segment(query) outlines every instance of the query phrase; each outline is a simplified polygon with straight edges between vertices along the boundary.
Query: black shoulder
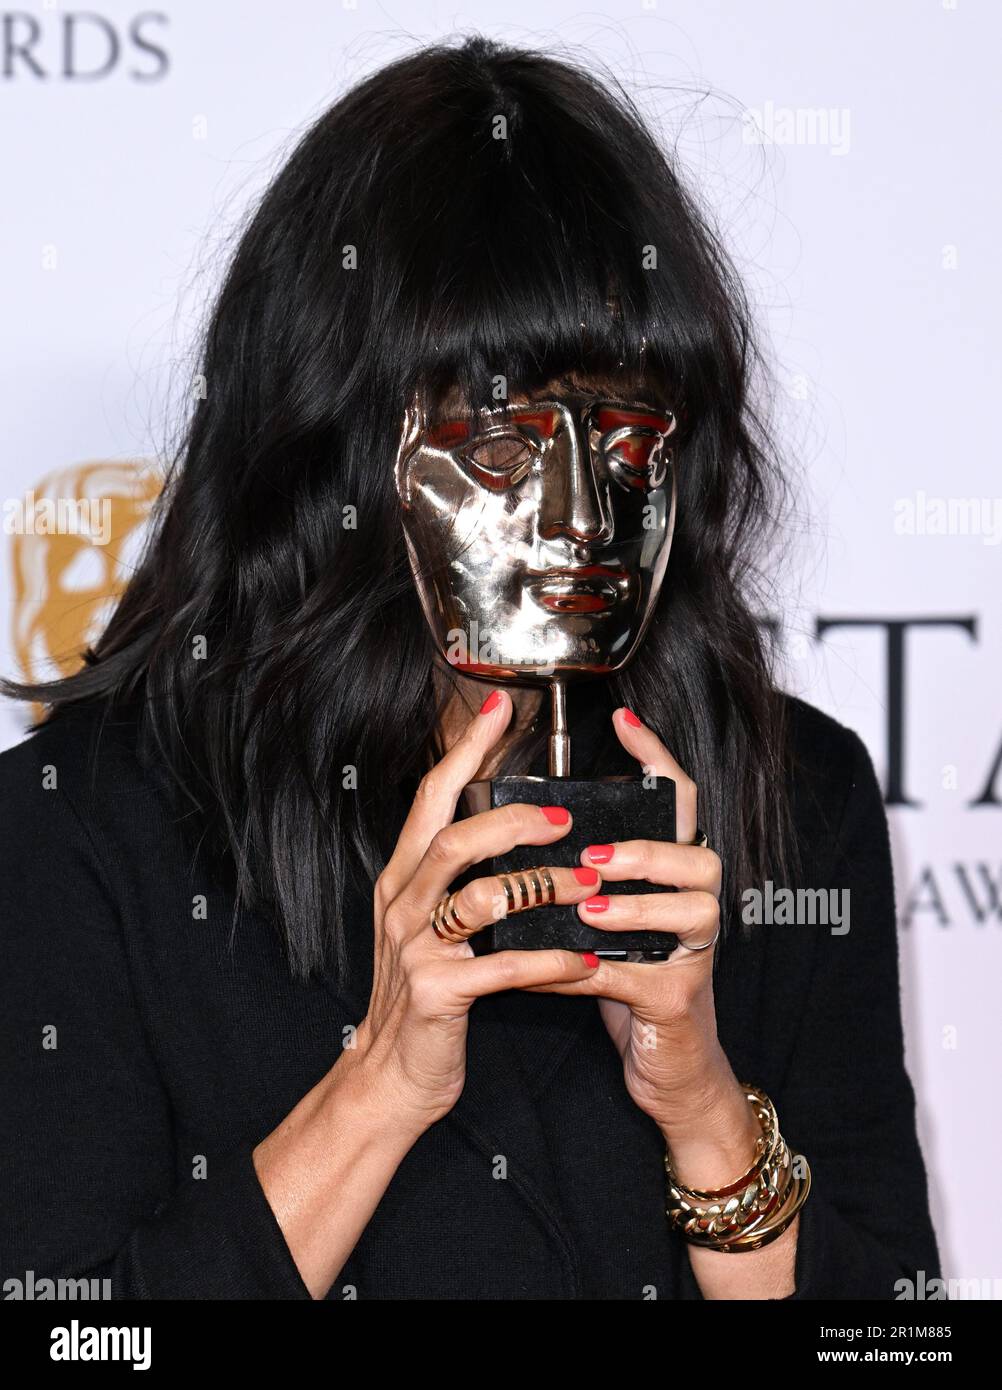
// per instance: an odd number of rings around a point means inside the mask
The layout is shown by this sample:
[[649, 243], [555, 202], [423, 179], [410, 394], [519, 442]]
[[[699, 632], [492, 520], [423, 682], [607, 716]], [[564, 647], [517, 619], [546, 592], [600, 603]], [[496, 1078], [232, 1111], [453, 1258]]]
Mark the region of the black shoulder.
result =
[[865, 814], [876, 826], [884, 821], [882, 797], [868, 750], [857, 733], [802, 699], [786, 694], [784, 701], [788, 785], [796, 830], [802, 842], [807, 841], [822, 861], [833, 850], [848, 817]]
[[783, 696], [788, 740], [797, 760], [807, 765], [821, 767], [844, 759], [858, 737], [855, 732], [818, 708], [795, 696], [787, 694]]
[[138, 726], [135, 716], [100, 705], [84, 704], [63, 708], [31, 730], [26, 740], [0, 753], [0, 802], [8, 816], [17, 816], [19, 806], [34, 804], [38, 787], [63, 790], [80, 812], [107, 796], [117, 796], [129, 790], [137, 791], [146, 784], [138, 755]]

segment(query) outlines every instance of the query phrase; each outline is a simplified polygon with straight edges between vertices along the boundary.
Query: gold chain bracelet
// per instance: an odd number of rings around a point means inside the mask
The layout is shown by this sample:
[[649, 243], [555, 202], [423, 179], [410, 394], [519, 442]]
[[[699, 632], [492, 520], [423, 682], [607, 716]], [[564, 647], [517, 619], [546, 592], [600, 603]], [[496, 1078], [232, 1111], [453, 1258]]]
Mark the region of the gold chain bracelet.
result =
[[777, 1113], [770, 1099], [756, 1087], [744, 1085], [742, 1089], [754, 1110], [762, 1132], [756, 1142], [753, 1164], [741, 1177], [716, 1190], [693, 1189], [683, 1185], [674, 1173], [669, 1150], [665, 1156], [669, 1199], [666, 1213], [671, 1223], [691, 1244], [730, 1253], [758, 1249], [774, 1240], [788, 1228], [806, 1201], [811, 1185], [810, 1167], [803, 1155], [792, 1155], [779, 1131]]

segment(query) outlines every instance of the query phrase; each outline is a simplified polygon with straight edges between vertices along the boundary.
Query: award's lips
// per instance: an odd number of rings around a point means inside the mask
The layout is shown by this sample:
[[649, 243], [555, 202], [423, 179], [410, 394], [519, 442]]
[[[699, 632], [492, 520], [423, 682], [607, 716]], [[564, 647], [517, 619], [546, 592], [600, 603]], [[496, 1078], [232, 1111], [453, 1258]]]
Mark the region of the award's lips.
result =
[[567, 613], [595, 613], [611, 609], [620, 598], [629, 581], [625, 570], [602, 565], [587, 565], [578, 567], [556, 568], [531, 573], [527, 586], [534, 600], [542, 607], [554, 612]]

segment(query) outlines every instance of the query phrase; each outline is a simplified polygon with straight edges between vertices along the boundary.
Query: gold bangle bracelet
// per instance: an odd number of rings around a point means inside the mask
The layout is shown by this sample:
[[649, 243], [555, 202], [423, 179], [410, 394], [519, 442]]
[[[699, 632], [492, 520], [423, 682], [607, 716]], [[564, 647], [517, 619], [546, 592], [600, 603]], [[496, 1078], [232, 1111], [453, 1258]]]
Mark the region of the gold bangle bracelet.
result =
[[759, 1226], [783, 1206], [791, 1187], [792, 1169], [790, 1155], [784, 1142], [780, 1139], [780, 1145], [770, 1166], [762, 1171], [741, 1193], [697, 1204], [678, 1193], [676, 1188], [669, 1188], [668, 1214], [673, 1226], [688, 1238], [719, 1241], [737, 1236]]
[[756, 1156], [748, 1170], [734, 1181], [715, 1191], [707, 1191], [686, 1187], [673, 1172], [669, 1151], [665, 1153], [665, 1165], [671, 1187], [691, 1204], [696, 1205], [705, 1202], [717, 1202], [744, 1191], [770, 1165], [782, 1142], [775, 1108], [769, 1098], [759, 1089], [751, 1086], [742, 1086], [746, 1099], [755, 1111], [762, 1133], [756, 1140]]
[[743, 1176], [715, 1190], [691, 1189], [677, 1180], [668, 1150], [664, 1158], [669, 1191], [666, 1212], [672, 1226], [692, 1245], [735, 1253], [762, 1248], [788, 1229], [807, 1199], [811, 1184], [810, 1166], [802, 1155], [792, 1155], [780, 1133], [776, 1111], [770, 1099], [760, 1089], [747, 1085], [741, 1087], [754, 1110], [762, 1131], [756, 1142], [756, 1157]]
[[794, 1160], [804, 1164], [805, 1174], [803, 1178], [795, 1178], [788, 1200], [772, 1222], [740, 1236], [720, 1243], [711, 1240], [706, 1242], [697, 1240], [692, 1243], [714, 1249], [724, 1253], [736, 1253], [760, 1249], [775, 1240], [789, 1228], [805, 1203], [811, 1187], [810, 1169], [806, 1159], [801, 1155], [796, 1155]]

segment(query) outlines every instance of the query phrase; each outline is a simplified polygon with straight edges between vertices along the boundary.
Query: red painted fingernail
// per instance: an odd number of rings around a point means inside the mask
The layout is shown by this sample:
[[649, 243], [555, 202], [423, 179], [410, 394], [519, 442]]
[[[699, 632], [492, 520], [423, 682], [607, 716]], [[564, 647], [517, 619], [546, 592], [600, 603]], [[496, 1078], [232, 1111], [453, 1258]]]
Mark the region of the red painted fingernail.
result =
[[609, 906], [609, 897], [604, 895], [600, 895], [587, 899], [584, 904], [585, 909], [591, 912], [604, 912]]
[[490, 713], [497, 707], [501, 700], [501, 693], [495, 689], [484, 701], [479, 711], [481, 715], [486, 715]]
[[608, 863], [612, 858], [614, 854], [614, 845], [592, 845], [587, 848], [586, 853], [591, 860], [596, 863]]
[[642, 722], [630, 709], [624, 709], [624, 720], [629, 726], [637, 728], [643, 727]]
[[597, 870], [586, 867], [578, 867], [573, 870], [575, 878], [583, 885], [594, 885], [598, 883], [599, 877]]
[[543, 806], [541, 809], [543, 814], [551, 824], [558, 825], [567, 824], [570, 819], [570, 813], [564, 808], [556, 806]]
[[583, 962], [590, 968], [597, 968], [600, 962], [598, 956], [592, 952], [585, 952], [581, 954]]

